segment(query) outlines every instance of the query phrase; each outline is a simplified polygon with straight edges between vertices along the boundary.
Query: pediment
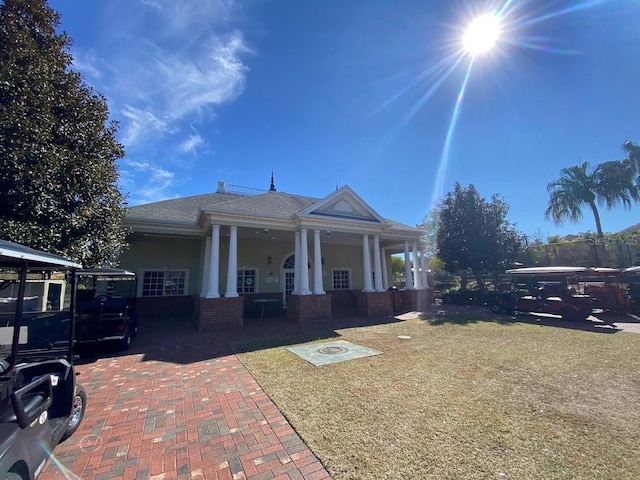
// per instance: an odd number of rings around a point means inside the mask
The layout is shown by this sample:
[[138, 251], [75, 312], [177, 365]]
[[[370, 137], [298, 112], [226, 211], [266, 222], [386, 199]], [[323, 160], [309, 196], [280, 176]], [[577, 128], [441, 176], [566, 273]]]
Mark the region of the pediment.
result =
[[384, 219], [352, 190], [349, 186], [344, 186], [334, 192], [328, 196], [299, 213], [299, 215], [303, 216], [330, 217], [334, 219], [356, 220], [377, 223], [386, 223]]

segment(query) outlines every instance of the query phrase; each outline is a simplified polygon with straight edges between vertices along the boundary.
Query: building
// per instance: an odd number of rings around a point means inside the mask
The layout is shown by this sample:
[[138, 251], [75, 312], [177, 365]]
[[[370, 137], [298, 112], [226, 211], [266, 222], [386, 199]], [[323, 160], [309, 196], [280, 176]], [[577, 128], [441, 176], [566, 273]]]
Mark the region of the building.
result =
[[[138, 307], [141, 315], [173, 315], [194, 318], [199, 329], [223, 325], [241, 326], [247, 316], [264, 317], [278, 312], [294, 322], [329, 321], [334, 315], [353, 314], [368, 316], [387, 315], [400, 308], [407, 310], [424, 308], [430, 301], [427, 279], [422, 273], [414, 276], [412, 272], [426, 272], [421, 230], [382, 217], [349, 187], [345, 186], [320, 199], [277, 192], [272, 177], [269, 191], [262, 191], [227, 185], [220, 180], [217, 192], [135, 206], [129, 209], [125, 223], [131, 231], [129, 238], [130, 249], [121, 256], [121, 266], [138, 274]], [[390, 291], [390, 255], [398, 253], [405, 255], [408, 287], [400, 292]]]

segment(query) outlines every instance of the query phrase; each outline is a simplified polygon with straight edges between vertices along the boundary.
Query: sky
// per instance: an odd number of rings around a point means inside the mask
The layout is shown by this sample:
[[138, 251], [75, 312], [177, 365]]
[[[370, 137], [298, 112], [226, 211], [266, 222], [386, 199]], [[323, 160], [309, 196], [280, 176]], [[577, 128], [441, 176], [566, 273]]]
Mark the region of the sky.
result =
[[[220, 179], [229, 184], [268, 190], [272, 171], [278, 191], [321, 198], [348, 184], [379, 214], [414, 227], [455, 184], [474, 185], [486, 199], [497, 193], [510, 205], [509, 220], [527, 236], [564, 234], [596, 230], [592, 214], [585, 209], [581, 223], [558, 226], [543, 216], [549, 200], [547, 184], [560, 176], [560, 169], [585, 162], [596, 163], [625, 158], [622, 145], [627, 139], [640, 144], [640, 0], [504, 0], [500, 1], [418, 0], [97, 0], [87, 1], [49, 0], [49, 5], [61, 14], [61, 26], [73, 39], [74, 68], [82, 73], [84, 81], [106, 97], [112, 119], [120, 123], [118, 137], [127, 153], [118, 163], [122, 188], [131, 205], [212, 192]], [[474, 57], [462, 48], [462, 39], [471, 20], [488, 13], [498, 14], [501, 31], [493, 48]], [[631, 209], [601, 210], [603, 229], [611, 233], [640, 222], [639, 204]]]

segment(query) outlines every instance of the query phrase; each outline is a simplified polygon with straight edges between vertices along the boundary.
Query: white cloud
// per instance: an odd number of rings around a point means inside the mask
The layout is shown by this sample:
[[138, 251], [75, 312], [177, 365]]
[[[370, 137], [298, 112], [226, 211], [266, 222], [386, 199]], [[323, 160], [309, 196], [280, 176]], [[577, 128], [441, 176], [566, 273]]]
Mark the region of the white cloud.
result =
[[191, 135], [178, 146], [178, 151], [185, 153], [196, 153], [196, 150], [205, 143], [203, 138], [197, 133]]
[[86, 50], [74, 49], [72, 53], [73, 59], [73, 69], [81, 73], [83, 76], [95, 79], [99, 79], [103, 76], [99, 67], [99, 63], [94, 50]]
[[[130, 192], [129, 205], [135, 205], [143, 203], [153, 202], [176, 197], [169, 193], [169, 189], [173, 184], [175, 174], [167, 169], [160, 167], [149, 162], [137, 161], [125, 161], [120, 173], [120, 178], [123, 183], [124, 190]], [[143, 179], [142, 185], [138, 184], [138, 179]]]
[[169, 130], [166, 122], [158, 118], [154, 113], [149, 110], [142, 110], [126, 104], [120, 112], [127, 120], [122, 140], [125, 145], [129, 145], [138, 142], [140, 138], [152, 132], [168, 132]]

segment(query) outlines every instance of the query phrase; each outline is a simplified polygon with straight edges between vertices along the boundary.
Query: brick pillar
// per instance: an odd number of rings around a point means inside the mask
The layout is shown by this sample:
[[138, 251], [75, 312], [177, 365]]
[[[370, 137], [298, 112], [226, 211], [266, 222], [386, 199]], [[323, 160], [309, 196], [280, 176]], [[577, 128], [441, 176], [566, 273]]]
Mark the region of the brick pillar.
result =
[[321, 295], [290, 295], [287, 299], [287, 320], [297, 323], [303, 323], [324, 322], [332, 320], [332, 303], [330, 294], [325, 294]]
[[227, 326], [234, 327], [243, 326], [244, 297], [204, 298], [199, 296], [195, 310], [198, 330], [206, 330], [212, 328]]
[[368, 317], [387, 316], [393, 314], [392, 296], [392, 292], [386, 291], [381, 292], [358, 292], [357, 297], [358, 311], [358, 315]]

